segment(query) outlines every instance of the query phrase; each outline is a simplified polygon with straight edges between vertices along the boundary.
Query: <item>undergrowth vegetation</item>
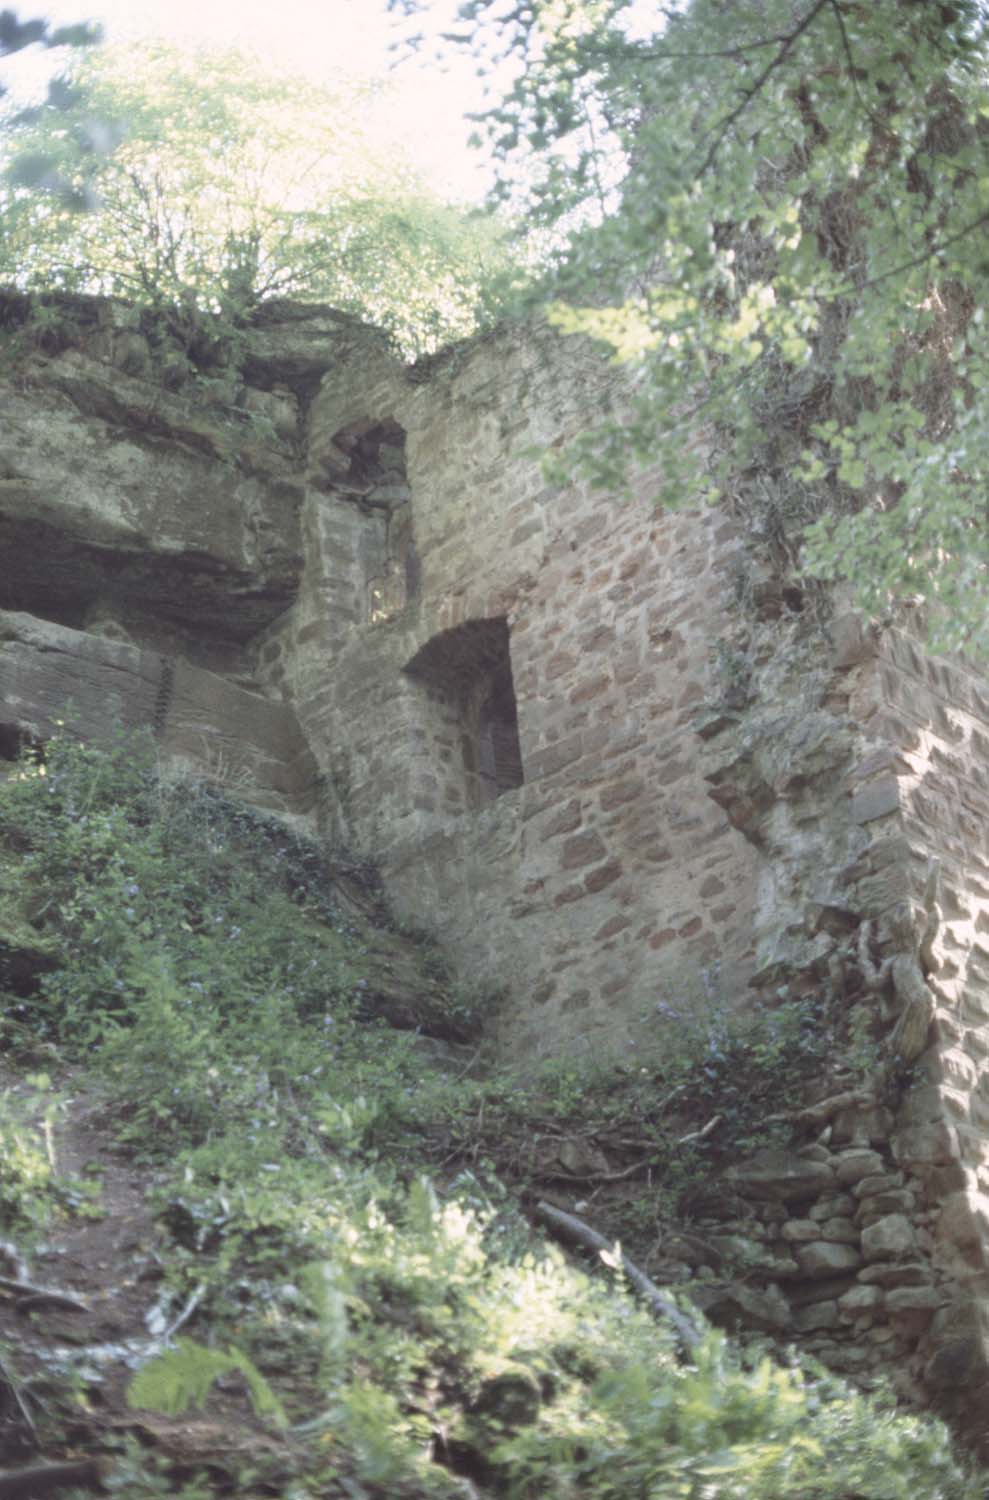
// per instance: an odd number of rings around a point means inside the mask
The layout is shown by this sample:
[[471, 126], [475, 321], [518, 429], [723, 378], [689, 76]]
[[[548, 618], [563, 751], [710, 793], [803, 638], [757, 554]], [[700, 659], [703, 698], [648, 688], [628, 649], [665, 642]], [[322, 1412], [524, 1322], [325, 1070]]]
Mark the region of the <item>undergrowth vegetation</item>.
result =
[[[529, 1147], [553, 1132], [630, 1138], [652, 1173], [638, 1192], [683, 1201], [706, 1173], [715, 1135], [685, 1144], [671, 1102], [688, 1094], [697, 1120], [721, 1110], [755, 1144], [758, 1119], [822, 1059], [828, 1029], [805, 1007], [746, 1028], [717, 1011], [683, 1027], [683, 1045], [649, 1066], [588, 1070], [568, 1063], [522, 1079], [495, 1070], [478, 1078], [475, 1042], [436, 1055], [374, 1013], [370, 930], [337, 902], [331, 871], [304, 842], [202, 786], [161, 776], [150, 743], [95, 750], [62, 738], [21, 761], [0, 785], [0, 977], [4, 1066], [35, 1077], [34, 1093], [0, 1108], [0, 1208], [6, 1233], [27, 1253], [68, 1214], [92, 1210], [91, 1196], [59, 1178], [45, 1139], [59, 1102], [38, 1068], [99, 1089], [126, 1158], [145, 1162], [161, 1239], [157, 1250], [175, 1330], [128, 1379], [131, 1407], [178, 1415], [221, 1400], [225, 1428], [240, 1422], [246, 1435], [236, 1467], [204, 1451], [200, 1472], [124, 1445], [90, 1418], [90, 1442], [115, 1454], [109, 1488], [132, 1497], [229, 1493], [378, 1500], [489, 1496], [536, 1500], [854, 1500], [974, 1500], [982, 1485], [957, 1459], [943, 1427], [853, 1390], [812, 1363], [739, 1347], [711, 1328], [688, 1356], [613, 1274], [589, 1275], [539, 1239], [523, 1211], [527, 1185], [546, 1176]], [[72, 1376], [77, 1396], [90, 1376], [83, 1348]], [[464, 998], [450, 991], [455, 1024]]]

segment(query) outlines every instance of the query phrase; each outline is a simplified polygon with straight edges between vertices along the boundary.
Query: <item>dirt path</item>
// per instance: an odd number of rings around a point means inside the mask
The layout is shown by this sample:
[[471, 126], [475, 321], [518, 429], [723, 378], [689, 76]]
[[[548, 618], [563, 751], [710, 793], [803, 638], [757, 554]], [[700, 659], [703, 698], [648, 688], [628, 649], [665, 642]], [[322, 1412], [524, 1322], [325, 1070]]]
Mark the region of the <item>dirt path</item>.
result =
[[[56, 1081], [61, 1108], [47, 1139], [58, 1178], [94, 1181], [100, 1190], [54, 1218], [34, 1247], [0, 1224], [0, 1412], [0, 1495], [17, 1494], [11, 1476], [24, 1466], [112, 1456], [130, 1437], [156, 1451], [177, 1475], [203, 1465], [216, 1471], [218, 1490], [228, 1489], [231, 1474], [267, 1446], [240, 1391], [216, 1391], [209, 1399], [206, 1416], [174, 1419], [129, 1408], [125, 1390], [136, 1368], [183, 1311], [165, 1288], [159, 1250], [160, 1234], [148, 1201], [158, 1179], [152, 1168], [138, 1164], [117, 1145], [104, 1103], [79, 1072], [62, 1072]], [[0, 1091], [13, 1101], [33, 1101], [40, 1123], [45, 1099], [6, 1064], [0, 1064]]]

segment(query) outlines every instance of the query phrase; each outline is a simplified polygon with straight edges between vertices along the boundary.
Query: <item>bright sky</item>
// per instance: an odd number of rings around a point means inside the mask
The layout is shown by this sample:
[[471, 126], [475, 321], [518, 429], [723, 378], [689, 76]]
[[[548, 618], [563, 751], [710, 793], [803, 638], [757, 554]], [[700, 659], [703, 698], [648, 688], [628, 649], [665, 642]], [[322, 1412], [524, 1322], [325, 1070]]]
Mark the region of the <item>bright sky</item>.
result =
[[[334, 68], [361, 75], [380, 76], [395, 68], [389, 45], [399, 37], [399, 23], [387, 13], [385, 0], [89, 0], [25, 0], [13, 7], [22, 21], [42, 14], [56, 26], [82, 21], [100, 21], [110, 42], [158, 36], [173, 44], [229, 44], [320, 81]], [[465, 145], [471, 128], [463, 113], [481, 105], [480, 87], [468, 58], [460, 58], [443, 70], [425, 59], [408, 61], [392, 72], [395, 88], [388, 100], [388, 126], [443, 197], [475, 198], [482, 196], [489, 180], [479, 156]], [[456, 0], [430, 0], [428, 30], [442, 31], [456, 9]], [[29, 75], [44, 61], [19, 54], [4, 64], [4, 78], [12, 81]]]

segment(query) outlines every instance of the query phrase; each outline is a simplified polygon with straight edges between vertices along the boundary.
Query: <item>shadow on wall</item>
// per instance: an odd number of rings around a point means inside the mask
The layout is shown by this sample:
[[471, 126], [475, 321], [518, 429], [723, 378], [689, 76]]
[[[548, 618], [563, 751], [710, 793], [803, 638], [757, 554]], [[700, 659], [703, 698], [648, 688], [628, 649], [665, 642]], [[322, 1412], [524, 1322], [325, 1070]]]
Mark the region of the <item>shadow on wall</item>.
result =
[[437, 767], [442, 767], [444, 801], [448, 807], [478, 808], [524, 783], [516, 701], [511, 668], [508, 620], [501, 618], [474, 620], [440, 633], [427, 642], [403, 669], [422, 689], [425, 727]]

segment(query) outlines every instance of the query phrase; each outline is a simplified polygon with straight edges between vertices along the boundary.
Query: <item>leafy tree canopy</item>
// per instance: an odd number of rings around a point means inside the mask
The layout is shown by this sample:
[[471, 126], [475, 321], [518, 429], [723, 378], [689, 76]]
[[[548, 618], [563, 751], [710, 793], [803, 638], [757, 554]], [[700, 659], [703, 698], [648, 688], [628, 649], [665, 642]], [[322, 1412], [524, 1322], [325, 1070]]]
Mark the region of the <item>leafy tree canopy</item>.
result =
[[[595, 482], [611, 487], [630, 460], [663, 457], [669, 501], [728, 497], [762, 535], [779, 540], [814, 575], [852, 579], [865, 606], [879, 615], [903, 598], [924, 599], [937, 647], [989, 649], [986, 609], [989, 355], [983, 320], [989, 277], [989, 54], [985, 5], [966, 0], [696, 0], [684, 7], [651, 7], [627, 0], [467, 0], [447, 40], [515, 59], [514, 83], [480, 124], [502, 167], [501, 194], [555, 234], [555, 299], [549, 314], [563, 331], [588, 334], [634, 373], [635, 398], [624, 422], [585, 435], [573, 456]], [[419, 0], [392, 0], [395, 8], [422, 9]]]
[[[53, 29], [47, 20], [39, 18], [22, 20], [14, 10], [4, 8], [0, 13], [0, 57], [8, 56], [39, 43], [50, 49], [66, 46], [81, 46], [92, 45], [100, 39], [101, 34], [100, 27], [87, 23], [79, 23]], [[0, 93], [5, 91], [0, 86]]]
[[[197, 307], [240, 319], [265, 297], [288, 295], [331, 303], [389, 327], [404, 350], [414, 354], [471, 331], [482, 284], [506, 261], [493, 220], [475, 220], [429, 193], [396, 142], [383, 140], [366, 124], [377, 86], [341, 75], [327, 88], [261, 70], [234, 52], [188, 54], [157, 44], [107, 48], [77, 59], [47, 104], [11, 117], [4, 138], [7, 173], [0, 199], [0, 278], [28, 288], [52, 286], [128, 297], [142, 304]], [[39, 193], [54, 178], [71, 192]]]

